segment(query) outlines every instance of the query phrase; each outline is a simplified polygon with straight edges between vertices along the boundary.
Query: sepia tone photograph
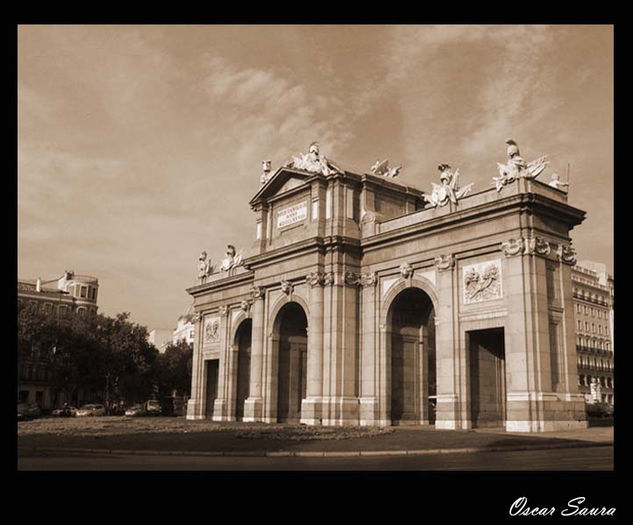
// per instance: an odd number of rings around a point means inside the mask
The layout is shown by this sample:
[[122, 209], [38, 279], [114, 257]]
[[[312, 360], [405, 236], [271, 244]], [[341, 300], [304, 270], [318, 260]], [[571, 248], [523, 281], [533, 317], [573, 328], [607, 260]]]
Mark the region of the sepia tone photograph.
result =
[[[261, 25], [23, 25], [17, 27], [17, 470], [28, 471], [614, 471], [614, 27], [610, 25]], [[616, 510], [584, 492], [549, 515], [612, 516]], [[519, 492], [505, 508], [510, 516], [547, 515]]]

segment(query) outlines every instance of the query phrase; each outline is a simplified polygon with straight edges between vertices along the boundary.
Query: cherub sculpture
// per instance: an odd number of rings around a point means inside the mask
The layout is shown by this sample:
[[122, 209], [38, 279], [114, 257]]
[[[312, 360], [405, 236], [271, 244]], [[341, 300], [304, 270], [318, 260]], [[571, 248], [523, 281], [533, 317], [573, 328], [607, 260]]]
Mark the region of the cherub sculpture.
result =
[[505, 144], [509, 145], [507, 149], [508, 161], [506, 164], [497, 163], [499, 172], [499, 177], [492, 177], [497, 190], [498, 191], [502, 190], [503, 186], [514, 181], [518, 178], [535, 178], [543, 172], [549, 163], [546, 156], [541, 157], [528, 163], [521, 157], [517, 143], [512, 139], [507, 139]]
[[472, 188], [474, 183], [471, 183], [461, 189], [458, 184], [459, 176], [459, 169], [451, 172], [450, 165], [444, 163], [437, 166], [440, 172], [440, 178], [441, 184], [432, 183], [433, 189], [430, 196], [425, 194], [424, 197], [425, 201], [435, 207], [446, 205], [449, 201], [456, 205], [460, 198], [464, 197]]
[[393, 178], [397, 176], [402, 168], [402, 166], [398, 166], [393, 168], [389, 168], [388, 163], [389, 161], [386, 159], [382, 161], [378, 160], [376, 162], [370, 169], [374, 174]]
[[553, 187], [562, 191], [566, 191], [561, 189], [563, 188], [561, 187], [567, 187], [570, 185], [568, 183], [560, 181], [560, 176], [556, 173], [551, 174], [551, 179], [548, 184], [549, 186]]

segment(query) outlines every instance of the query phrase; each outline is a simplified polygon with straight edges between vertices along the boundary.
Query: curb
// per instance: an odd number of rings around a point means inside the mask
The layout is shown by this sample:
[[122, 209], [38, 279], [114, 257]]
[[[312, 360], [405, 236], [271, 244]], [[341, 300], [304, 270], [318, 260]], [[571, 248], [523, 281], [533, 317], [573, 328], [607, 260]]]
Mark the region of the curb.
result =
[[573, 448], [581, 448], [613, 446], [613, 441], [591, 441], [580, 443], [568, 443], [530, 446], [526, 445], [514, 446], [482, 447], [405, 450], [379, 450], [357, 451], [278, 451], [184, 451], [108, 449], [75, 448], [53, 447], [18, 447], [18, 449], [41, 452], [64, 452], [94, 454], [135, 455], [180, 456], [245, 457], [369, 457], [392, 456], [414, 456], [448, 454], [466, 454], [470, 453], [539, 450]]

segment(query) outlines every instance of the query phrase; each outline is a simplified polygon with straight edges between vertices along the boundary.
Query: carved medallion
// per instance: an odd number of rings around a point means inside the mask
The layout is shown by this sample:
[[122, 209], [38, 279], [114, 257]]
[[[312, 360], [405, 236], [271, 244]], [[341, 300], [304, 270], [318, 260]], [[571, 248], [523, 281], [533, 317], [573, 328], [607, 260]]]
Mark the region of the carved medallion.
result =
[[358, 285], [360, 277], [359, 274], [352, 272], [345, 272], [345, 277], [344, 275], [345, 282], [347, 285], [352, 286]]
[[306, 280], [308, 284], [312, 287], [318, 286], [322, 286], [324, 283], [325, 278], [325, 274], [317, 272], [313, 272], [306, 275]]
[[506, 257], [521, 255], [523, 251], [524, 247], [524, 239], [520, 237], [521, 238], [515, 239], [511, 239], [502, 243], [501, 247], [503, 252]]
[[567, 245], [560, 244], [557, 249], [556, 253], [560, 261], [566, 264], [573, 265], [576, 263], [576, 254], [574, 249], [571, 244]]
[[334, 284], [334, 276], [333, 272], [329, 272], [324, 274], [323, 284], [326, 286], [330, 286]]

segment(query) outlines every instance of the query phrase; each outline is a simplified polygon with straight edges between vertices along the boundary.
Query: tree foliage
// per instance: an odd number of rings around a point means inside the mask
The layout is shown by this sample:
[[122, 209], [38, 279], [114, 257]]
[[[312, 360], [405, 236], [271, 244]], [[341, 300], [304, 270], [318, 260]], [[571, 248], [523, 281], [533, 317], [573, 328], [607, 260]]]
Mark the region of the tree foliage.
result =
[[121, 313], [113, 317], [94, 315], [80, 316], [74, 313], [49, 315], [43, 312], [34, 305], [29, 304], [18, 307], [18, 362], [36, 356], [41, 361], [46, 361], [50, 370], [53, 387], [63, 392], [70, 398], [75, 391], [80, 388], [95, 395], [95, 399], [109, 405], [120, 400], [139, 401], [147, 399], [153, 395], [157, 383], [155, 375], [158, 352], [147, 340], [147, 328], [130, 321], [130, 313]]
[[175, 394], [180, 395], [189, 395], [190, 391], [193, 353], [193, 345], [180, 340], [177, 344], [170, 344], [166, 347], [166, 351], [158, 356], [156, 369], [156, 377], [161, 397], [170, 396]]

